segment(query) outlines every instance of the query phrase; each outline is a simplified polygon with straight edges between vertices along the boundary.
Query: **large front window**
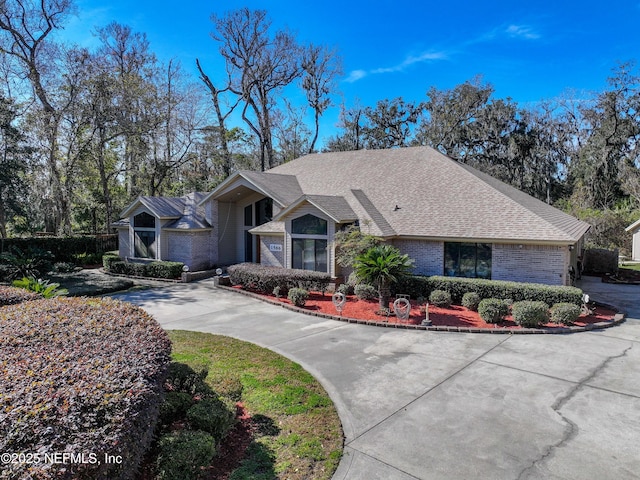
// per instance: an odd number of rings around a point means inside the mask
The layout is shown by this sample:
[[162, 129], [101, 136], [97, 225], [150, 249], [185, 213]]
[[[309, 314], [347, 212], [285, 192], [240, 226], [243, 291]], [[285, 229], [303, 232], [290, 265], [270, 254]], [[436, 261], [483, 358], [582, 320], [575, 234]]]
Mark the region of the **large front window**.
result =
[[292, 267], [298, 269], [310, 270], [324, 272], [328, 272], [328, 255], [327, 251], [328, 239], [328, 221], [310, 214], [306, 215], [292, 219], [291, 229], [292, 237]]
[[292, 240], [293, 248], [292, 266], [296, 269], [310, 270], [314, 271], [327, 272], [327, 239], [303, 239], [295, 238]]
[[134, 243], [135, 247], [135, 258], [147, 258], [156, 259], [156, 251], [155, 240], [156, 238], [155, 231], [142, 231], [136, 230], [134, 233], [135, 239]]
[[492, 248], [491, 244], [479, 243], [459, 243], [447, 242], [444, 246], [444, 255], [445, 259], [444, 270], [444, 274], [448, 276], [479, 278], [491, 279], [491, 270]]
[[139, 258], [147, 258], [156, 259], [156, 233], [155, 229], [156, 225], [156, 218], [145, 212], [143, 212], [133, 217], [134, 233], [134, 257]]

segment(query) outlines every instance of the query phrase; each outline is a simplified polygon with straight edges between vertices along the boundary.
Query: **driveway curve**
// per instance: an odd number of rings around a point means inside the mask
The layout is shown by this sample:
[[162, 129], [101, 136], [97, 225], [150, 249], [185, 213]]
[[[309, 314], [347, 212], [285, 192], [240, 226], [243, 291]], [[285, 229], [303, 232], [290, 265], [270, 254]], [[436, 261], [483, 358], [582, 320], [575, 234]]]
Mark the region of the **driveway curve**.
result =
[[345, 435], [344, 456], [333, 478], [337, 480], [480, 479], [639, 479], [640, 467], [640, 286], [609, 286], [584, 278], [582, 288], [596, 300], [620, 305], [627, 310], [628, 320], [620, 326], [604, 330], [564, 335], [499, 335], [397, 330], [350, 324], [308, 316], [215, 288], [210, 280], [185, 285], [179, 284], [113, 296], [139, 305], [152, 314], [165, 329], [182, 329], [226, 335], [259, 344], [297, 361], [323, 384], [338, 409]]

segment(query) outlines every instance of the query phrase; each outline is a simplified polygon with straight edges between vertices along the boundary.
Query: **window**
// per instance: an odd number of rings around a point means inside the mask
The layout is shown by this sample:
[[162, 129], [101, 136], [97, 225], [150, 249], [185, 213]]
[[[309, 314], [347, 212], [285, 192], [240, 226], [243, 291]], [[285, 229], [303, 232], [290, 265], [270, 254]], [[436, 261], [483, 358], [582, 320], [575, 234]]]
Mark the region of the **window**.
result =
[[292, 241], [293, 250], [292, 255], [292, 267], [298, 269], [318, 271], [323, 272], [327, 272], [327, 239], [310, 239], [294, 238]]
[[146, 212], [142, 212], [134, 217], [134, 228], [155, 228], [155, 217]]
[[244, 262], [254, 262], [254, 247], [253, 236], [247, 229], [245, 232], [245, 241], [244, 243], [245, 255]]
[[310, 214], [306, 215], [292, 219], [291, 227], [292, 235], [292, 267], [299, 269], [328, 272], [328, 255], [327, 251], [328, 239], [328, 221]]
[[309, 214], [296, 218], [292, 220], [292, 234], [315, 235], [327, 235], [327, 221], [310, 214]]
[[134, 252], [133, 253], [135, 258], [156, 258], [156, 234], [155, 230], [156, 226], [156, 218], [152, 215], [146, 212], [141, 212], [133, 217]]
[[450, 276], [491, 279], [491, 268], [492, 248], [491, 244], [477, 243], [451, 243], [447, 242], [444, 246], [444, 274]]
[[155, 242], [156, 238], [155, 231], [137, 230], [134, 233], [134, 238], [135, 258], [149, 258], [156, 259], [156, 249]]
[[265, 198], [255, 203], [256, 211], [256, 226], [262, 225], [272, 220], [273, 214], [273, 202], [271, 198]]
[[249, 204], [251, 205], [247, 205], [244, 209], [244, 226], [253, 226], [253, 204]]

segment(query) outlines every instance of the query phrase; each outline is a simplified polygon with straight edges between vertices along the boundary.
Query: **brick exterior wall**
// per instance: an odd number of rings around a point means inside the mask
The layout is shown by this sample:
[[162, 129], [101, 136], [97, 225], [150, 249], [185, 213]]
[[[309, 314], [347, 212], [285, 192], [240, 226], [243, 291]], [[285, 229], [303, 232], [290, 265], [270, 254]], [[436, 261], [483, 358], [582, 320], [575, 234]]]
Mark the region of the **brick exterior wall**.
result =
[[492, 253], [492, 280], [503, 280], [560, 285], [566, 284], [569, 258], [569, 251], [567, 247], [536, 245], [521, 245], [493, 244]]
[[406, 254], [415, 261], [413, 273], [417, 275], [424, 275], [428, 276], [435, 275], [442, 275], [444, 263], [444, 246], [443, 242], [420, 240], [394, 240], [393, 245], [397, 247], [403, 254]]
[[166, 231], [162, 233], [167, 236], [167, 247], [168, 251], [162, 260], [181, 262], [189, 266], [190, 270], [195, 271], [208, 269], [211, 265], [210, 260], [210, 232], [207, 231], [197, 232]]
[[[282, 267], [285, 265], [284, 252], [284, 236], [260, 236], [260, 264], [268, 266]], [[283, 249], [279, 251], [271, 251], [269, 245], [280, 245]]]

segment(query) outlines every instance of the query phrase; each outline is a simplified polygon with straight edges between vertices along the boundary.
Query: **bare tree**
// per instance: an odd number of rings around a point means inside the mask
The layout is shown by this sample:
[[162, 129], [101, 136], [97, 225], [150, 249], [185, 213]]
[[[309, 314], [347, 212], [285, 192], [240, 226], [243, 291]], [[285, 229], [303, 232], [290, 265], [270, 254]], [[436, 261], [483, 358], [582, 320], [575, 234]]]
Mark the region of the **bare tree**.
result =
[[300, 49], [292, 34], [285, 31], [278, 31], [271, 35], [270, 31], [271, 23], [265, 11], [245, 8], [228, 13], [223, 17], [212, 16], [216, 31], [211, 36], [221, 43], [220, 52], [225, 59], [230, 89], [239, 96], [244, 104], [242, 111], [242, 118], [259, 140], [261, 170], [272, 167], [275, 160], [270, 111], [276, 104], [275, 94], [293, 82], [302, 73], [299, 63]]
[[24, 78], [27, 78], [42, 109], [47, 146], [46, 161], [54, 196], [54, 202], [60, 222], [56, 227], [59, 231], [67, 234], [71, 234], [71, 216], [70, 201], [62, 185], [63, 175], [59, 167], [59, 154], [58, 135], [62, 113], [64, 106], [57, 105], [47, 82], [47, 76], [54, 73], [55, 65], [53, 51], [56, 47], [47, 39], [54, 30], [60, 28], [72, 9], [71, 0], [4, 0], [0, 7], [0, 52], [14, 59]]
[[313, 137], [309, 145], [308, 153], [312, 153], [315, 149], [315, 145], [317, 141], [319, 133], [319, 121], [320, 117], [332, 103], [330, 95], [336, 91], [336, 81], [338, 76], [342, 74], [342, 69], [341, 64], [336, 52], [325, 47], [316, 46], [311, 44], [304, 49], [302, 59], [302, 87], [306, 94], [308, 105], [313, 109], [314, 115], [314, 128]]
[[202, 80], [209, 90], [214, 107], [217, 121], [217, 134], [221, 145], [224, 158], [224, 174], [225, 178], [231, 174], [232, 166], [232, 158], [227, 139], [226, 121], [239, 103], [239, 96], [234, 105], [231, 105], [223, 115], [221, 105], [221, 99], [224, 94], [230, 90], [229, 85], [221, 89], [216, 87], [209, 77], [204, 72], [201, 66], [199, 59], [196, 59], [196, 64]]

